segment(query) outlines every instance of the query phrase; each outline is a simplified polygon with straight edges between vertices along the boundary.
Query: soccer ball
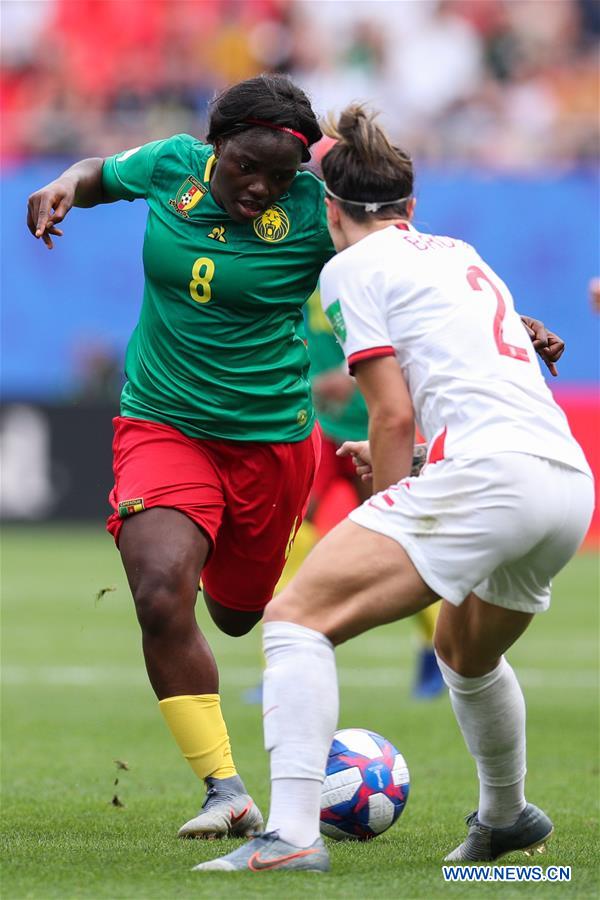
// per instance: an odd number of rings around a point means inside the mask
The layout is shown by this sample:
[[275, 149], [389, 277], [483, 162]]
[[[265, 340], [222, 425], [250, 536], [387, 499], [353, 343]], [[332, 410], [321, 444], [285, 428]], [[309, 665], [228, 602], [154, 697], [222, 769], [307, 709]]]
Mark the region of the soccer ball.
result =
[[398, 819], [406, 804], [410, 786], [408, 769], [404, 758], [392, 744], [379, 734], [362, 729], [343, 729], [335, 733], [328, 759], [321, 799], [321, 813], [320, 830], [325, 835], [338, 840], [369, 840], [384, 832]]

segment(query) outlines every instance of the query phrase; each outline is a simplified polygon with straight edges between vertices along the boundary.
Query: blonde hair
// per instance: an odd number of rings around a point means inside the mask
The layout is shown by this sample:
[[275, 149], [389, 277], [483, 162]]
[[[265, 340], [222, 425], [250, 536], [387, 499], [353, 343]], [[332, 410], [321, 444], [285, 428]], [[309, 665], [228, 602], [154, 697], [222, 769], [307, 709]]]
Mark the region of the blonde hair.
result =
[[323, 132], [337, 141], [322, 159], [322, 169], [327, 188], [332, 196], [339, 200], [346, 214], [358, 221], [365, 221], [370, 214], [380, 218], [389, 218], [407, 214], [406, 204], [413, 194], [414, 178], [412, 160], [406, 152], [393, 145], [385, 131], [376, 121], [377, 113], [369, 110], [362, 104], [354, 103], [345, 108], [336, 120], [331, 114], [323, 124]]

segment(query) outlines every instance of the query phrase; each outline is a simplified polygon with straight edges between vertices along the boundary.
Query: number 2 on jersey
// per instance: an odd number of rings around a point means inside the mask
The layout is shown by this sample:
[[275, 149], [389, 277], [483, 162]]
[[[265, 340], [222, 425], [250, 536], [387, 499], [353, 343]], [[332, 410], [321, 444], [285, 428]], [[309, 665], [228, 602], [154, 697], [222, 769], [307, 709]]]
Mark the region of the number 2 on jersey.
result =
[[479, 291], [483, 290], [481, 282], [488, 284], [492, 289], [495, 295], [497, 303], [493, 326], [493, 335], [499, 354], [521, 361], [530, 362], [529, 356], [526, 348], [510, 344], [504, 341], [503, 334], [503, 322], [506, 312], [506, 304], [499, 289], [483, 271], [478, 266], [470, 266], [467, 273], [467, 281], [473, 290]]
[[189, 288], [190, 294], [193, 300], [199, 303], [206, 303], [210, 301], [212, 295], [210, 282], [212, 281], [215, 269], [215, 265], [212, 259], [206, 257], [202, 257], [195, 260], [192, 270], [192, 279], [189, 284]]

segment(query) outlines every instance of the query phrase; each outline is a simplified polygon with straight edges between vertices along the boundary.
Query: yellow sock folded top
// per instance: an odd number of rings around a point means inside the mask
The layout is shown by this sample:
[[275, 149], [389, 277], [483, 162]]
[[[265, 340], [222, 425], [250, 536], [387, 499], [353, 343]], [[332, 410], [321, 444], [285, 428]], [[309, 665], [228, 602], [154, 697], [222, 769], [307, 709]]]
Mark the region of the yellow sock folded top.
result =
[[203, 695], [185, 695], [166, 698], [158, 702], [167, 724], [182, 752], [197, 776], [201, 779], [211, 776], [217, 778], [227, 778], [237, 774], [232, 757], [229, 738], [226, 725], [221, 710], [219, 694], [205, 694]]
[[441, 601], [437, 601], [416, 614], [416, 620], [422, 635], [427, 644], [432, 644], [435, 628], [441, 605]]

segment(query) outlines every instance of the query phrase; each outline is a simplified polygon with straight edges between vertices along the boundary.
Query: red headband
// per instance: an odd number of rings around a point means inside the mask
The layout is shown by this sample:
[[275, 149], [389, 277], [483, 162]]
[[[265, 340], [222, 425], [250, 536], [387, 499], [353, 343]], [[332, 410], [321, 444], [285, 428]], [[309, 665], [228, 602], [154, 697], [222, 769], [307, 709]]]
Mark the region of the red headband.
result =
[[280, 125], [264, 120], [252, 118], [248, 118], [244, 120], [244, 124], [260, 126], [266, 127], [275, 130], [293, 135], [303, 143], [307, 149], [309, 145], [309, 142], [306, 136], [302, 133], [285, 126]]

